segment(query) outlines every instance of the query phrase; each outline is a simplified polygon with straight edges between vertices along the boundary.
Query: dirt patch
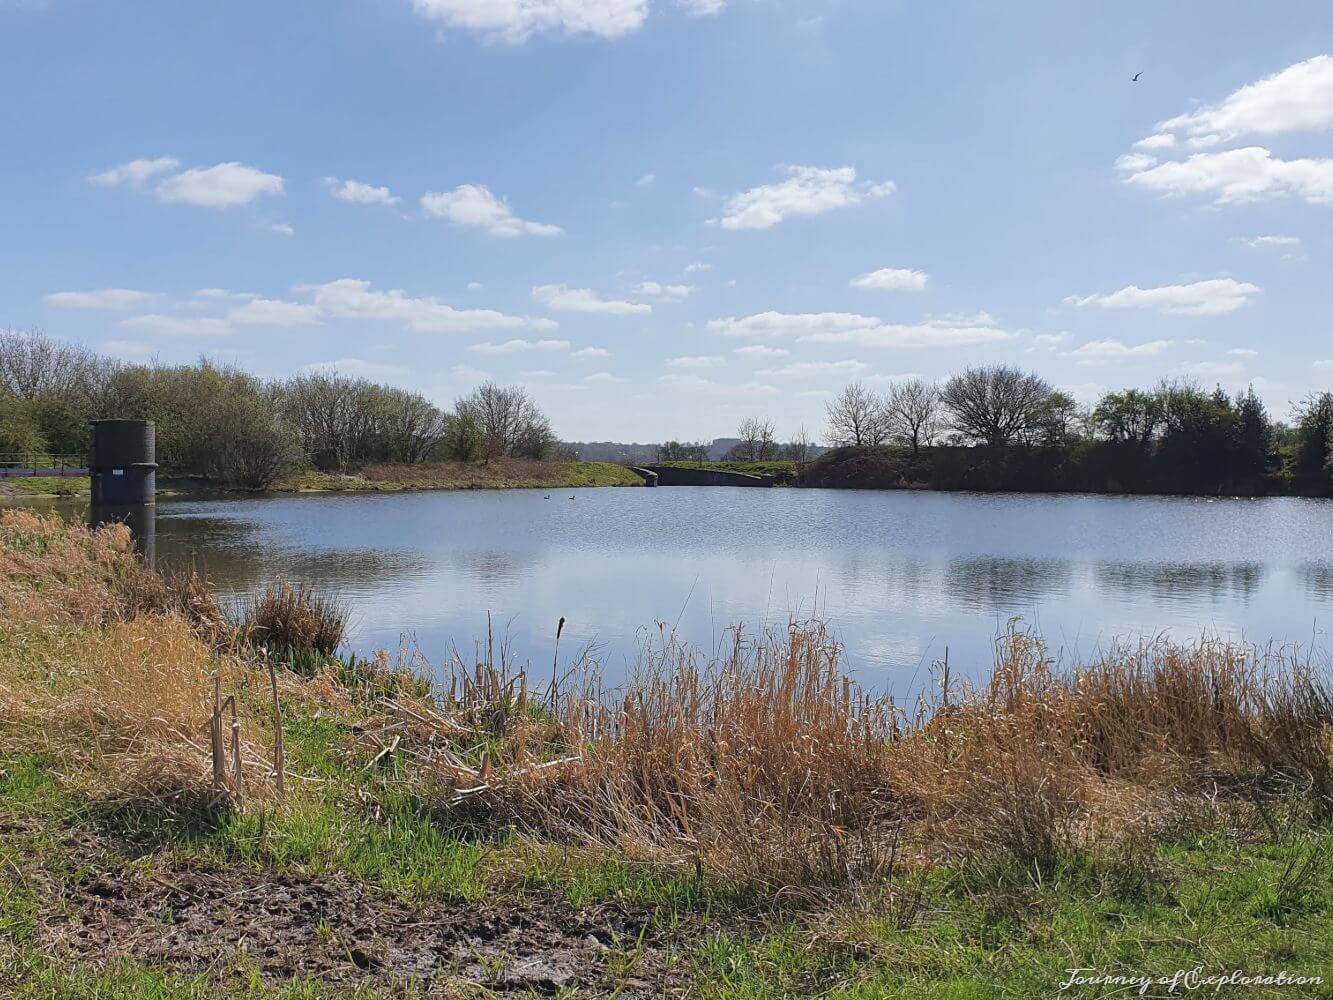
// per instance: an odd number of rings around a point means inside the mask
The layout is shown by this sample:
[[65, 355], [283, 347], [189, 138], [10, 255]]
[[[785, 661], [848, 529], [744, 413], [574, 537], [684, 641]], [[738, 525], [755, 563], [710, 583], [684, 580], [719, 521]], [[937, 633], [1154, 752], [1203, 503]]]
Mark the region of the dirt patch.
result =
[[44, 946], [54, 952], [99, 964], [129, 958], [148, 964], [200, 971], [240, 967], [256, 968], [270, 982], [305, 976], [326, 982], [409, 981], [423, 987], [474, 983], [499, 993], [551, 994], [575, 988], [593, 995], [617, 991], [623, 998], [670, 992], [666, 946], [651, 928], [649, 915], [612, 904], [580, 911], [555, 903], [498, 908], [434, 902], [413, 906], [368, 891], [342, 878], [311, 878], [254, 872], [211, 872], [183, 869], [149, 876], [101, 874], [64, 888], [40, 922]]

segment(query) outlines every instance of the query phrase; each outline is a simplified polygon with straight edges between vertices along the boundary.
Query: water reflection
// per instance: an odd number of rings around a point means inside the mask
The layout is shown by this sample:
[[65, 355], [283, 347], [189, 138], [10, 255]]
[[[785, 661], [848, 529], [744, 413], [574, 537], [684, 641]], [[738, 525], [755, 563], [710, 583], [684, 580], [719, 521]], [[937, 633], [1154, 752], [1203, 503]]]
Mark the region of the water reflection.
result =
[[439, 661], [454, 647], [469, 651], [491, 622], [519, 659], [549, 665], [555, 621], [568, 619], [561, 650], [598, 646], [612, 681], [632, 669], [641, 628], [660, 621], [706, 649], [736, 622], [752, 630], [815, 614], [826, 617], [846, 648], [848, 664], [860, 677], [911, 696], [947, 647], [957, 676], [978, 675], [992, 664], [994, 640], [1014, 615], [1035, 624], [1068, 660], [1144, 636], [1196, 637], [1203, 632], [1255, 640], [1322, 640], [1321, 625], [1333, 611], [1333, 560], [1312, 560], [1308, 539], [1333, 537], [1333, 504], [1283, 498], [1245, 501], [1114, 497], [990, 496], [785, 490], [661, 489], [657, 490], [581, 490], [558, 505], [528, 491], [298, 497], [161, 503], [154, 537], [159, 566], [195, 565], [229, 596], [282, 580], [297, 580], [338, 591], [354, 605], [354, 649], [396, 648], [404, 632], [414, 635], [427, 655]]

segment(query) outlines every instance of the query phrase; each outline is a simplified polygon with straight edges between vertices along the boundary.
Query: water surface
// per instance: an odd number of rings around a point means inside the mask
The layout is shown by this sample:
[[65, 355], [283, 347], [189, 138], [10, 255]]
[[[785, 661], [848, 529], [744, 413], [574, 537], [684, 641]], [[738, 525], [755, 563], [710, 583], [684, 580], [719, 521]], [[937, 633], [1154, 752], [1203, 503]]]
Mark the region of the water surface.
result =
[[624, 673], [657, 622], [708, 648], [739, 622], [753, 630], [820, 613], [845, 644], [849, 666], [865, 680], [904, 694], [916, 692], [947, 647], [954, 671], [975, 676], [990, 665], [994, 640], [1014, 616], [1041, 630], [1056, 651], [1085, 658], [1113, 643], [1161, 635], [1192, 639], [1205, 632], [1229, 638], [1323, 645], [1333, 600], [1333, 502], [1289, 498], [1223, 499], [704, 488], [537, 491], [434, 492], [161, 502], [157, 522], [158, 563], [198, 562], [224, 595], [241, 595], [272, 581], [299, 580], [338, 591], [354, 608], [353, 650], [396, 649], [406, 634], [437, 662], [455, 645], [467, 654], [487, 630], [487, 614], [520, 660], [550, 665], [556, 621], [567, 618], [561, 659], [591, 643], [614, 680]]

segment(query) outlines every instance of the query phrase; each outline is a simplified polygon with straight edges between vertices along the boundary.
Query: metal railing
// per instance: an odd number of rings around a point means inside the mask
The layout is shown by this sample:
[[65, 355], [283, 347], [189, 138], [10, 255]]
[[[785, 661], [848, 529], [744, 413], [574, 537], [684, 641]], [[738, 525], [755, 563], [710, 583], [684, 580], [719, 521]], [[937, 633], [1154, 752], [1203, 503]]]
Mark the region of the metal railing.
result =
[[72, 477], [89, 475], [87, 457], [83, 455], [28, 451], [30, 452], [0, 452], [0, 478], [31, 477]]

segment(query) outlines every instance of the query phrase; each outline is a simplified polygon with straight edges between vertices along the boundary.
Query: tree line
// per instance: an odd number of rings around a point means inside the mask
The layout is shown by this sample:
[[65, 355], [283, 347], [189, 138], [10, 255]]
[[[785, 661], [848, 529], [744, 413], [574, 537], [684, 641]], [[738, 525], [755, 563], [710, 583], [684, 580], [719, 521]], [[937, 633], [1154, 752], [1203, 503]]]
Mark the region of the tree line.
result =
[[542, 459], [553, 457], [559, 444], [549, 421], [524, 389], [485, 382], [444, 411], [419, 393], [333, 372], [312, 372], [285, 379], [264, 380], [235, 366], [203, 360], [191, 365], [130, 364], [33, 332], [0, 331], [0, 452], [83, 454], [88, 448], [88, 422], [105, 416], [156, 421], [158, 462], [165, 474], [200, 476], [251, 488], [268, 488], [301, 467], [346, 473], [371, 463], [417, 463], [434, 460], [487, 461], [503, 457]]
[[[859, 472], [844, 464], [843, 475], [883, 482], [897, 474], [901, 483], [958, 488], [1074, 489], [1199, 493], [1333, 492], [1333, 392], [1315, 393], [1296, 406], [1291, 425], [1273, 420], [1252, 387], [1235, 395], [1188, 380], [1164, 380], [1153, 388], [1112, 391], [1084, 407], [1037, 375], [1009, 365], [972, 366], [938, 384], [915, 378], [891, 384], [882, 394], [858, 382], [848, 386], [827, 404], [827, 439], [838, 449], [898, 451], [876, 465], [861, 455]], [[835, 451], [826, 464], [830, 467], [849, 460]]]

